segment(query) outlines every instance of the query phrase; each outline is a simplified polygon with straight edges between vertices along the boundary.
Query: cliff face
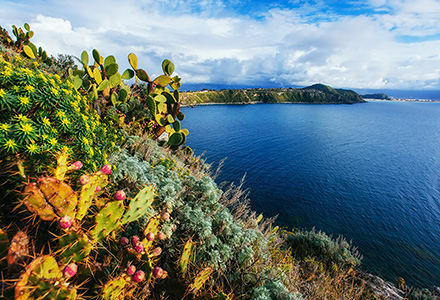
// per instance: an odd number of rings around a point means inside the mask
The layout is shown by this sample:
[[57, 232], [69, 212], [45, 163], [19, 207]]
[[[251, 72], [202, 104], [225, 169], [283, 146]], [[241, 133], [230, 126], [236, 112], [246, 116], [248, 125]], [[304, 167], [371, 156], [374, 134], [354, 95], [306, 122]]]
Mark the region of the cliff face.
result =
[[183, 103], [189, 105], [194, 105], [206, 103], [248, 104], [257, 103], [309, 103], [332, 104], [344, 104], [361, 103], [365, 102], [361, 96], [355, 92], [350, 90], [334, 89], [328, 86], [321, 84], [317, 84], [304, 88], [281, 88], [261, 89], [263, 88], [251, 89], [210, 90], [191, 92], [181, 92], [181, 98]]

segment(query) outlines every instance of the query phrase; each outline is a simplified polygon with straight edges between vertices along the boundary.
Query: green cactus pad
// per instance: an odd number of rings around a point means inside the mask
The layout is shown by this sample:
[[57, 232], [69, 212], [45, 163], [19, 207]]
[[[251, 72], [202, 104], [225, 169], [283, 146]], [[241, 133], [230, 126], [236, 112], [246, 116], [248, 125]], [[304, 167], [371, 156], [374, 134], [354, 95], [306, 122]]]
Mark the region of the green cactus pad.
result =
[[155, 97], [154, 95], [154, 100], [160, 103], [164, 103], [168, 100], [167, 99], [164, 95], [156, 95]]
[[177, 114], [177, 119], [181, 121], [183, 121], [185, 119], [185, 115], [179, 111]]
[[126, 102], [127, 99], [129, 94], [129, 89], [125, 86], [121, 88], [119, 92], [119, 100], [123, 102]]
[[76, 206], [78, 202], [77, 196], [70, 186], [64, 182], [56, 178], [52, 177], [42, 177], [37, 180], [37, 184], [39, 188], [44, 195], [47, 200], [52, 206], [55, 209], [58, 216], [61, 217], [65, 215], [73, 216], [75, 211]]
[[110, 55], [106, 57], [104, 61], [104, 67], [106, 68], [111, 64], [116, 63], [116, 59], [115, 56], [111, 55]]
[[[147, 224], [147, 225], [144, 230], [144, 235], [145, 237], [148, 233], [152, 233], [156, 236], [159, 231], [160, 231], [159, 227], [160, 223], [159, 217], [154, 217], [152, 218], [151, 218]], [[152, 248], [153, 244], [153, 241], [150, 241], [146, 239], [143, 239], [142, 242], [144, 243], [145, 249], [149, 249]]]
[[134, 70], [137, 70], [138, 68], [138, 60], [135, 54], [134, 53], [130, 53], [128, 56], [128, 59], [131, 66]]
[[180, 258], [179, 261], [179, 266], [182, 273], [184, 276], [187, 272], [189, 263], [195, 251], [195, 245], [192, 240], [192, 238], [190, 238], [185, 244]]
[[167, 59], [165, 59], [162, 63], [162, 67], [164, 74], [171, 76], [175, 69], [175, 67], [173, 63]]
[[26, 45], [23, 48], [24, 53], [29, 57], [33, 59], [35, 59], [35, 56], [33, 51], [30, 46]]
[[136, 76], [141, 80], [146, 82], [150, 82], [150, 78], [146, 71], [142, 69], [137, 69], [136, 72]]
[[109, 78], [110, 86], [112, 88], [113, 88], [119, 85], [122, 81], [122, 79], [120, 73], [117, 73], [113, 75]]
[[175, 146], [181, 145], [184, 138], [184, 136], [183, 134], [179, 132], [175, 132], [169, 137], [168, 144]]
[[156, 114], [155, 117], [156, 122], [161, 126], [165, 126], [166, 125], [166, 121], [161, 114]]
[[64, 180], [65, 173], [68, 171], [67, 160], [68, 160], [68, 156], [66, 153], [62, 153], [58, 156], [57, 161], [57, 166], [54, 173], [54, 177], [58, 179], [59, 180]]
[[76, 219], [81, 220], [84, 218], [93, 202], [95, 195], [96, 190], [98, 186], [102, 189], [107, 185], [108, 181], [108, 176], [103, 174], [99, 175], [95, 174], [95, 175], [89, 177], [89, 181], [87, 184], [83, 185], [81, 190], [80, 195], [78, 202], [78, 207], [76, 215]]
[[26, 299], [38, 299], [38, 294], [46, 292], [47, 287], [48, 283], [44, 280], [53, 279], [59, 279], [62, 275], [55, 258], [49, 255], [44, 255], [34, 259], [30, 264], [26, 266], [24, 273], [20, 276], [19, 280], [15, 286], [15, 299], [25, 300]]
[[92, 249], [93, 243], [88, 239], [87, 235], [83, 234], [81, 235], [76, 232], [72, 231], [67, 234], [63, 236], [59, 239], [59, 247], [61, 251], [58, 256], [61, 263], [78, 262], [82, 261], [88, 257]]
[[123, 72], [122, 77], [122, 79], [128, 80], [134, 77], [135, 74], [133, 70], [127, 69]]
[[167, 107], [166, 103], [163, 103], [161, 102], [157, 104], [157, 106], [158, 112], [162, 114], [167, 112]]
[[98, 85], [102, 82], [102, 78], [100, 70], [98, 68], [94, 68], [93, 72], [95, 81], [96, 81], [97, 86]]
[[110, 77], [114, 75], [118, 72], [119, 67], [118, 64], [114, 63], [112, 63], [105, 67], [105, 69], [107, 77]]
[[167, 122], [171, 124], [172, 122], [173, 124], [175, 120], [174, 119], [172, 115], [170, 114], [168, 114], [166, 120], [169, 121]]
[[181, 126], [180, 122], [176, 120], [176, 121], [172, 123], [173, 125], [173, 129], [177, 132], [179, 132], [181, 128]]
[[85, 66], [87, 66], [89, 62], [89, 57], [87, 51], [84, 50], [81, 55], [81, 63]]
[[160, 87], [165, 87], [171, 82], [171, 78], [167, 75], [160, 75], [162, 76], [157, 77], [154, 81], [155, 84]]
[[173, 94], [170, 93], [166, 91], [164, 91], [161, 95], [165, 96], [167, 100], [166, 99], [166, 103], [171, 104], [172, 104], [176, 103], [176, 99], [174, 98]]
[[157, 111], [156, 113], [156, 105], [154, 100], [150, 95], [145, 99], [146, 105], [148, 109], [152, 115], [156, 115]]
[[175, 98], [177, 102], [180, 102], [180, 95], [178, 90], [173, 87], [173, 89], [175, 89], [174, 93], [173, 91], [174, 98]]
[[102, 299], [109, 300], [114, 300], [121, 299], [123, 296], [124, 288], [127, 283], [127, 278], [124, 276], [120, 276], [110, 280], [103, 286], [102, 291], [100, 296]]
[[96, 63], [99, 65], [103, 63], [103, 59], [100, 55], [98, 51], [99, 50], [93, 49], [92, 52], [93, 57]]
[[104, 79], [99, 85], [97, 89], [98, 92], [105, 90], [106, 88], [110, 86], [110, 83], [108, 79]]
[[100, 210], [96, 216], [95, 221], [96, 221], [96, 225], [91, 232], [91, 236], [98, 241], [104, 239], [108, 235], [115, 229], [119, 227], [121, 223], [120, 221], [124, 212], [124, 208], [123, 201], [114, 201], [108, 203]]
[[42, 220], [46, 221], [50, 221], [57, 217], [55, 213], [50, 205], [47, 201], [40, 189], [37, 187], [36, 183], [29, 183], [25, 188], [24, 193], [25, 197], [22, 201], [29, 210], [30, 211], [39, 215]]
[[122, 225], [136, 220], [147, 213], [150, 207], [154, 200], [155, 194], [154, 187], [148, 186], [139, 191], [138, 193], [130, 202], [129, 206], [124, 215], [122, 221]]
[[202, 271], [199, 272], [194, 281], [188, 288], [189, 293], [196, 294], [202, 288], [205, 283], [210, 277], [211, 273], [212, 273], [213, 269], [209, 267], [205, 267]]

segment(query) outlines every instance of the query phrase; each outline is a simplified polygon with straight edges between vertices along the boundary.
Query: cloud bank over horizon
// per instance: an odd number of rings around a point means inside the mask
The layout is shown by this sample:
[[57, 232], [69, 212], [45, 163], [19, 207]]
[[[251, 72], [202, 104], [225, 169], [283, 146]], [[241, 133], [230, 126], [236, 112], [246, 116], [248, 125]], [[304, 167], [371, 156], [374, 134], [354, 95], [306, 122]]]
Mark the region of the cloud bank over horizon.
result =
[[52, 55], [67, 54], [78, 56], [84, 50], [98, 49], [103, 56], [114, 54], [122, 67], [128, 67], [127, 55], [132, 51], [139, 57], [140, 66], [153, 75], [159, 75], [161, 62], [166, 58], [172, 60], [176, 66], [176, 71], [185, 83], [275, 87], [304, 86], [319, 82], [335, 87], [361, 89], [440, 89], [440, 0], [434, 0], [353, 0], [343, 4], [332, 0], [289, 0], [273, 2], [244, 0], [203, 1], [187, 0], [169, 1], [165, 0], [111, 1], [66, 1], [42, 0], [2, 1], [2, 9], [0, 13], [0, 26], [10, 31], [12, 24], [22, 27], [24, 22], [28, 22], [35, 33], [33, 42]]

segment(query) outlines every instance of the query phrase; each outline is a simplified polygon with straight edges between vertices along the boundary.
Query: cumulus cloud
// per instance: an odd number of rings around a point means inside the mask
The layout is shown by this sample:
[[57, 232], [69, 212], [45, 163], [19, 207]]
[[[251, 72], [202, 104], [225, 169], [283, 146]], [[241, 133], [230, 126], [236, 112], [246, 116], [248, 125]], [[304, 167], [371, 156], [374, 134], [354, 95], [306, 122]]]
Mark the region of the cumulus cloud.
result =
[[[321, 82], [337, 87], [362, 88], [439, 88], [440, 68], [440, 58], [437, 52], [440, 42], [432, 38], [409, 43], [399, 43], [399, 36], [423, 36], [440, 34], [437, 27], [440, 9], [440, 1], [428, 0], [417, 1], [401, 0], [371, 0], [363, 3], [362, 13], [350, 14], [338, 13], [337, 8], [322, 0], [309, 1], [301, 0], [285, 1], [284, 5], [277, 4], [270, 5], [257, 16], [243, 13], [243, 5], [257, 5], [260, 1], [236, 0], [216, 1], [212, 0], [142, 1], [126, 0], [122, 6], [117, 0], [99, 1], [23, 1], [20, 5], [7, 1], [0, 13], [0, 24], [4, 27], [11, 24], [20, 25], [27, 20], [35, 32], [34, 42], [52, 54], [65, 53], [79, 56], [82, 50], [98, 49], [103, 56], [114, 54], [122, 68], [128, 67], [127, 56], [130, 52], [136, 53], [142, 66], [153, 76], [159, 76], [161, 61], [166, 58], [170, 59], [176, 64], [176, 70], [186, 83], [206, 83], [253, 86], [301, 86]], [[353, 10], [358, 1], [353, 0]]]

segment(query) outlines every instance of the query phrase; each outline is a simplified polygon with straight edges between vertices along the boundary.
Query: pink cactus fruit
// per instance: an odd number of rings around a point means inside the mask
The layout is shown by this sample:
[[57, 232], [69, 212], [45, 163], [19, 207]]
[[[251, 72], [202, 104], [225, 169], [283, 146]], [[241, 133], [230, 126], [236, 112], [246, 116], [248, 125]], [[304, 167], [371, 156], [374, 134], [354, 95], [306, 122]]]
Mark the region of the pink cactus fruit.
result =
[[125, 246], [129, 244], [129, 239], [126, 237], [121, 237], [120, 241], [119, 239], [119, 243], [121, 246]]
[[65, 215], [59, 220], [59, 224], [61, 228], [66, 229], [70, 228], [72, 226], [73, 222], [73, 220], [71, 216]]
[[73, 277], [77, 273], [78, 267], [75, 263], [69, 263], [63, 270], [63, 276], [67, 278], [69, 278]]
[[159, 256], [162, 252], [162, 251], [161, 247], [157, 247], [152, 251], [152, 255], [155, 256]]
[[132, 236], [131, 238], [131, 242], [134, 247], [140, 240], [141, 239], [137, 236]]
[[95, 192], [100, 192], [101, 191], [101, 187], [99, 186], [97, 186], [95, 190]]
[[71, 170], [77, 170], [81, 169], [83, 165], [82, 165], [81, 161], [77, 161], [73, 163], [69, 168]]
[[155, 267], [154, 269], [153, 267], [152, 275], [156, 278], [161, 278], [164, 274], [164, 273], [163, 269], [159, 267]]
[[161, 215], [161, 218], [165, 221], [169, 219], [170, 218], [170, 214], [169, 213], [165, 211], [165, 213], [164, 211]]
[[118, 190], [114, 195], [115, 200], [119, 200], [120, 201], [125, 199], [126, 197], [126, 195], [124, 191], [122, 190]]
[[136, 243], [135, 248], [136, 252], [140, 254], [144, 252], [144, 245], [143, 243], [139, 241], [139, 242]]
[[135, 274], [136, 270], [136, 267], [133, 265], [130, 265], [127, 269], [127, 271], [126, 271], [129, 276], [133, 276], [131, 275]]
[[157, 234], [157, 238], [160, 240], [162, 240], [166, 239], [166, 235], [162, 232], [160, 232]]
[[[143, 271], [139, 270], [135, 272], [133, 276], [133, 280], [136, 282], [142, 282], [145, 278], [145, 273]], [[154, 270], [153, 271], [154, 273]]]
[[149, 241], [153, 241], [155, 237], [154, 234], [155, 233], [150, 232], [146, 235], [146, 239]]
[[89, 182], [89, 178], [88, 176], [84, 174], [85, 175], [81, 175], [79, 179], [81, 185], [84, 185], [88, 183]]
[[104, 165], [100, 170], [103, 174], [108, 175], [110, 175], [112, 173], [111, 168], [109, 165]]

